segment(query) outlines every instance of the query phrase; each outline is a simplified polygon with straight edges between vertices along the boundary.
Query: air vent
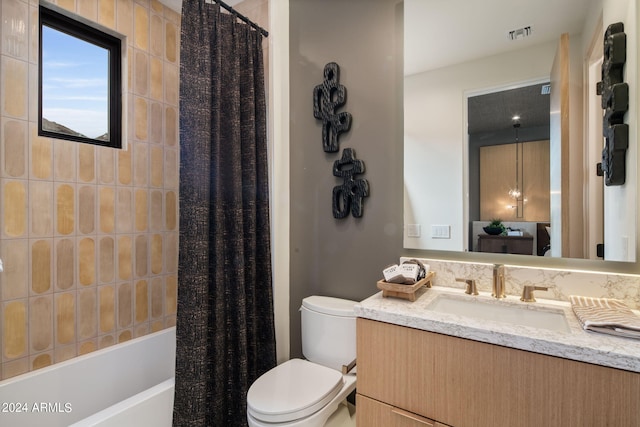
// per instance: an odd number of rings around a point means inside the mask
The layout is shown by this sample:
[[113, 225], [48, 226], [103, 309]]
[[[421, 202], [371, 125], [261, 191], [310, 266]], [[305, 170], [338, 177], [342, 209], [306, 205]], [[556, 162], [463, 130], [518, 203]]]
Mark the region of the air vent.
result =
[[526, 27], [517, 29], [508, 32], [507, 36], [509, 40], [516, 40], [523, 39], [530, 36], [532, 33], [531, 25]]
[[549, 95], [551, 91], [551, 87], [550, 84], [546, 84], [541, 87], [541, 95]]

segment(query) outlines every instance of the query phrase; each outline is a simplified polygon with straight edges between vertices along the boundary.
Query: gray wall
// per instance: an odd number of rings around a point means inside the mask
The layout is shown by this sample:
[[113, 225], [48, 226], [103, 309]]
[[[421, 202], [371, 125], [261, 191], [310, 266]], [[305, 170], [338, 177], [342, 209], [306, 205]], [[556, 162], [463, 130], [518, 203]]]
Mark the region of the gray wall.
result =
[[[290, 0], [290, 71], [291, 115], [290, 130], [291, 162], [291, 246], [290, 272], [291, 357], [301, 357], [299, 306], [303, 298], [310, 295], [324, 295], [361, 300], [377, 292], [376, 284], [384, 267], [397, 262], [402, 251], [403, 207], [402, 130], [402, 0]], [[340, 67], [340, 82], [347, 88], [347, 102], [341, 110], [352, 113], [352, 129], [340, 137], [340, 152], [325, 153], [322, 146], [321, 123], [313, 117], [312, 88], [322, 83], [324, 65], [335, 61]], [[333, 162], [341, 157], [343, 148], [353, 148], [358, 159], [364, 161], [367, 170], [360, 177], [369, 180], [370, 196], [364, 199], [363, 217], [335, 219], [332, 213], [332, 188], [342, 182], [332, 172]]]

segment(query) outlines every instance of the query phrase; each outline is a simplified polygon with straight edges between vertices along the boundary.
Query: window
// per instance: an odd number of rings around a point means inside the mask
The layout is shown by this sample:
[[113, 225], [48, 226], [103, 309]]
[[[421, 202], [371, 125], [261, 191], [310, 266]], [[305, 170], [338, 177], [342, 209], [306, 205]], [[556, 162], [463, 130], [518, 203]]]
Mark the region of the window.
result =
[[122, 40], [119, 38], [50, 8], [40, 5], [39, 46], [39, 106], [38, 129], [39, 135], [118, 148], [122, 146]]

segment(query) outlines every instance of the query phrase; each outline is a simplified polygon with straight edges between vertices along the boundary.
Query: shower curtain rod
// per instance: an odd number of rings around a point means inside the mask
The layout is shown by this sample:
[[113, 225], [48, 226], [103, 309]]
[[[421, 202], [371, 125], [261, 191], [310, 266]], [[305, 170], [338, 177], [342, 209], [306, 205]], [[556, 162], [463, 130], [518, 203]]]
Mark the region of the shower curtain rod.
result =
[[264, 37], [268, 37], [268, 32], [257, 24], [252, 21], [248, 18], [238, 12], [232, 7], [220, 0], [209, 0], [213, 3], [218, 3], [221, 7], [225, 9], [237, 18], [243, 21], [248, 24], [261, 33]]

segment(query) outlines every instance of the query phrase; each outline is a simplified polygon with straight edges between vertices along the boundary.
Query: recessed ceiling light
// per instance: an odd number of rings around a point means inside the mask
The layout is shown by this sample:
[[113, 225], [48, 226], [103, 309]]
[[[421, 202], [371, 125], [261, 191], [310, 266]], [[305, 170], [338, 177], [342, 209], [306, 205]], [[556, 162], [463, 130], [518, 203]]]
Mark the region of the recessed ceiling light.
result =
[[509, 40], [516, 40], [523, 39], [530, 36], [532, 34], [532, 30], [531, 26], [527, 26], [525, 27], [512, 30], [507, 33], [507, 36]]

